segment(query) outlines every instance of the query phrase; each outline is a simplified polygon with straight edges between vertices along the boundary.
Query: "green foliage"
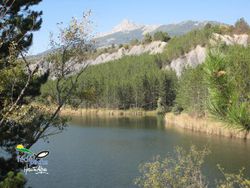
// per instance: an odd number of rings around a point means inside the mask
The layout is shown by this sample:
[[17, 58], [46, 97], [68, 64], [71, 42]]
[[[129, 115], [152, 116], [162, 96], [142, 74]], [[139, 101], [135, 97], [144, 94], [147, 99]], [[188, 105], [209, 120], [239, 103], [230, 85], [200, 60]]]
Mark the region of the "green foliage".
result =
[[206, 60], [205, 66], [206, 74], [206, 78], [209, 91], [209, 105], [208, 107], [211, 113], [216, 117], [224, 121], [228, 122], [230, 126], [236, 128], [249, 131], [250, 129], [250, 47], [245, 48], [241, 46], [234, 46], [215, 52], [211, 52]]
[[[90, 25], [87, 21], [88, 17], [84, 16], [85, 20], [79, 25], [77, 20], [73, 19], [69, 27], [60, 30], [60, 36], [57, 38], [64, 42], [59, 44], [58, 42], [51, 41], [60, 46], [54, 54], [62, 52], [61, 61], [60, 65], [59, 56], [54, 56], [53, 73], [60, 78], [60, 82], [57, 86], [57, 92], [62, 89], [64, 95], [56, 95], [61, 97], [60, 104], [56, 106], [56, 110], [48, 112], [41, 107], [32, 104], [33, 97], [39, 95], [41, 84], [45, 82], [48, 76], [48, 72], [43, 75], [37, 74], [38, 62], [31, 62], [25, 58], [25, 51], [30, 45], [32, 41], [32, 31], [39, 30], [41, 22], [40, 18], [41, 12], [37, 12], [30, 8], [41, 0], [27, 0], [25, 1], [1, 1], [0, 6], [2, 10], [6, 10], [6, 14], [0, 15], [4, 17], [0, 22], [0, 33], [1, 37], [0, 44], [0, 150], [6, 154], [0, 157], [0, 187], [8, 188], [23, 187], [25, 183], [23, 176], [17, 172], [24, 167], [25, 163], [18, 163], [16, 159], [16, 153], [15, 146], [21, 143], [28, 149], [41, 138], [47, 139], [50, 136], [61, 132], [65, 125], [66, 119], [58, 116], [58, 113], [70, 93], [71, 89], [65, 92], [65, 87], [60, 86], [69, 80], [64, 79], [71, 71], [67, 65], [69, 59], [75, 62], [83, 61], [81, 57], [75, 55], [80, 52], [86, 52], [86, 47], [89, 37], [87, 32], [89, 31], [84, 24]], [[84, 48], [80, 49], [84, 39]], [[67, 47], [63, 51], [62, 47]], [[9, 28], [10, 32], [5, 30]], [[69, 81], [74, 82], [74, 79]]]
[[204, 158], [209, 152], [206, 148], [200, 151], [193, 145], [188, 152], [178, 146], [175, 150], [175, 156], [168, 156], [164, 159], [157, 158], [153, 161], [140, 165], [139, 169], [141, 174], [142, 175], [135, 180], [135, 184], [143, 188], [158, 188], [173, 187], [177, 188], [190, 187], [196, 187], [203, 188], [207, 187], [207, 183], [204, 176], [202, 175], [201, 168], [204, 162]]
[[123, 46], [126, 50], [129, 49], [129, 45], [128, 44], [124, 44], [124, 46]]
[[155, 41], [159, 41], [168, 42], [170, 40], [170, 36], [169, 35], [167, 32], [157, 31], [159, 32], [155, 32], [153, 36], [153, 40]]
[[[195, 187], [200, 188], [208, 188], [208, 182], [205, 177], [202, 173], [201, 169], [204, 163], [204, 158], [208, 155], [210, 151], [205, 148], [202, 150], [198, 150], [195, 146], [191, 146], [190, 150], [187, 152], [182, 148], [178, 147], [175, 149], [174, 156], [167, 156], [164, 160], [158, 157], [151, 162], [148, 162], [140, 165], [139, 170], [141, 174], [135, 181], [135, 184], [143, 188], [164, 188], [169, 187], [180, 188], [187, 187], [191, 188]], [[223, 175], [223, 179], [219, 180], [216, 184], [216, 188], [236, 188], [234, 187], [248, 188], [250, 185], [250, 179], [245, 178], [243, 171], [244, 169], [240, 170], [238, 174], [229, 173], [225, 173], [224, 169], [218, 165], [218, 168]]]
[[7, 177], [1, 182], [0, 183], [0, 188], [24, 188], [24, 186], [26, 182], [24, 175], [21, 173], [19, 173], [15, 174], [14, 172], [10, 171], [9, 173], [8, 171]]
[[134, 39], [130, 41], [130, 46], [134, 46], [139, 44], [141, 42], [137, 39]]
[[206, 104], [208, 93], [204, 75], [204, 71], [203, 69], [204, 65], [200, 65], [195, 68], [189, 68], [184, 71], [180, 79], [179, 80], [176, 100], [177, 106], [184, 108], [185, 111], [189, 113], [201, 117], [199, 116], [204, 116], [206, 112]]
[[198, 45], [204, 46], [209, 44], [209, 41], [213, 33], [221, 33], [221, 28], [218, 26], [208, 26], [204, 28], [199, 30], [194, 30], [184, 35], [180, 36], [174, 37], [170, 40], [169, 41], [163, 54], [163, 56], [165, 60], [165, 62], [170, 62], [170, 61], [179, 57], [188, 52], [194, 48]]
[[176, 104], [187, 112], [199, 116], [204, 116], [208, 110], [214, 116], [223, 121], [228, 123], [228, 126], [242, 130], [250, 131], [250, 54], [250, 47], [245, 48], [241, 46], [233, 46], [229, 47], [225, 46], [210, 52], [205, 63], [194, 68], [187, 68], [180, 78], [177, 91]]
[[[91, 66], [80, 76], [79, 83], [76, 88], [68, 103], [71, 104], [77, 101], [81, 102], [83, 107], [108, 107], [125, 109], [133, 108], [156, 109], [158, 97], [161, 97], [164, 105], [169, 107], [173, 105], [173, 101], [175, 98], [176, 76], [174, 72], [160, 70], [155, 62], [158, 61], [158, 57], [145, 54], [140, 56], [123, 57], [122, 59], [117, 60], [103, 64]], [[42, 93], [41, 98], [44, 99], [56, 100], [54, 81], [50, 81], [42, 87], [41, 92]]]
[[100, 55], [104, 53], [111, 53], [115, 52], [120, 48], [124, 47], [123, 44], [120, 44], [117, 48], [117, 46], [113, 44], [109, 47], [95, 49], [97, 48], [92, 49], [94, 50], [88, 49], [84, 54], [84, 58], [87, 59], [94, 59], [98, 57]]
[[37, 69], [36, 70], [35, 65], [31, 71], [30, 62], [25, 59], [25, 53], [32, 43], [33, 36], [32, 32], [39, 30], [42, 22], [41, 16], [42, 12], [40, 11], [35, 11], [32, 6], [38, 4], [42, 0], [10, 1], [5, 1], [0, 2], [1, 11], [0, 28], [0, 150], [8, 154], [0, 157], [0, 187], [9, 188], [24, 187], [25, 181], [22, 174], [18, 173], [23, 166], [22, 164], [18, 164], [15, 157], [16, 155], [15, 149], [16, 145], [21, 143], [27, 145], [35, 141], [33, 139], [34, 134], [38, 134], [40, 129], [40, 120], [44, 120], [46, 116], [41, 113], [30, 105], [31, 99], [39, 94], [40, 87], [43, 82], [45, 82], [48, 75], [41, 75], [39, 76], [35, 74]]
[[170, 111], [170, 108], [168, 107], [172, 107], [174, 105], [174, 101], [176, 97], [177, 83], [178, 81], [175, 72], [171, 71], [166, 71], [164, 75], [162, 77], [160, 81], [160, 91], [159, 91], [161, 99], [162, 99], [162, 103], [164, 106], [166, 111]]
[[143, 44], [147, 44], [152, 42], [153, 41], [152, 36], [148, 33], [147, 32], [144, 36], [143, 40], [142, 41]]
[[216, 165], [218, 166], [218, 168], [223, 175], [224, 176], [224, 180], [219, 181], [217, 188], [233, 188], [237, 187], [244, 188], [249, 188], [250, 186], [250, 180], [244, 177], [244, 168], [238, 171], [240, 172], [236, 174], [232, 173], [225, 173], [225, 171], [220, 165]]
[[237, 34], [250, 33], [250, 28], [247, 22], [242, 18], [235, 23], [235, 26], [231, 26], [231, 27], [223, 25], [218, 25], [206, 24], [204, 28], [196, 30], [191, 31], [187, 34], [175, 37], [174, 37], [170, 40], [169, 41], [163, 54], [164, 62], [167, 63], [179, 57], [188, 52], [194, 48], [198, 45], [205, 46], [209, 46], [210, 40], [213, 33], [224, 34], [231, 34], [229, 35]]
[[184, 110], [183, 107], [182, 107], [178, 104], [177, 104], [172, 108], [172, 113], [173, 111], [174, 115], [177, 115], [182, 114], [180, 113]]
[[[19, 62], [16, 66], [3, 69], [0, 70], [0, 113], [3, 113], [4, 109], [4, 107], [9, 105], [15, 101], [23, 88], [28, 78], [28, 75], [24, 67], [23, 62]], [[34, 97], [39, 95], [40, 93], [40, 86], [47, 81], [48, 76], [48, 72], [43, 75], [39, 76], [35, 75], [31, 81], [28, 88], [27, 89], [25, 97], [21, 98], [23, 99], [19, 101], [19, 104], [24, 104]]]
[[237, 34], [241, 34], [248, 33], [250, 32], [250, 28], [248, 24], [245, 20], [244, 18], [240, 18], [240, 19], [236, 21], [233, 32]]
[[34, 35], [30, 32], [39, 30], [41, 25], [42, 21], [41, 17], [42, 13], [41, 11], [35, 11], [30, 9], [30, 6], [38, 4], [42, 0], [28, 0], [24, 1], [0, 1], [1, 12], [0, 27], [0, 67], [7, 65], [6, 59], [11, 53], [11, 48], [14, 42], [16, 44], [16, 48], [18, 48], [18, 51], [22, 51], [27, 50], [32, 43], [33, 36]]

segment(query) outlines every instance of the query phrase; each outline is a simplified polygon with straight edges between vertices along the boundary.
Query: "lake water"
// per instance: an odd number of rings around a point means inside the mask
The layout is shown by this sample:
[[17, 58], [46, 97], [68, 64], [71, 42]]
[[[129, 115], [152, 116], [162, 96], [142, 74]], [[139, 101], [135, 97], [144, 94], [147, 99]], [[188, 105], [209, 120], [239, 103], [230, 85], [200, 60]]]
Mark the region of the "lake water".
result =
[[[163, 120], [159, 117], [121, 118], [110, 118], [86, 117], [74, 121], [69, 125], [63, 133], [54, 136], [49, 139], [49, 143], [41, 141], [32, 148], [33, 151], [45, 150], [49, 150], [50, 154], [47, 158], [49, 163], [47, 167], [49, 174], [36, 175], [31, 173], [27, 175], [28, 181], [27, 185], [37, 188], [122, 188], [135, 187], [133, 183], [134, 178], [138, 176], [138, 166], [140, 163], [152, 160], [154, 156], [159, 155], [163, 157], [167, 154], [171, 154], [176, 146], [181, 146], [187, 149], [193, 144], [201, 148], [205, 146], [209, 147], [212, 153], [207, 158], [203, 169], [204, 173], [210, 181], [221, 176], [217, 169], [216, 164], [220, 164], [228, 172], [235, 172], [240, 168], [244, 166], [246, 168], [245, 172], [250, 178], [250, 142], [245, 142], [241, 140], [224, 138], [213, 136], [207, 136], [203, 134], [195, 133], [188, 131], [179, 130], [173, 127], [165, 128]], [[214, 187], [211, 181], [210, 187]]]

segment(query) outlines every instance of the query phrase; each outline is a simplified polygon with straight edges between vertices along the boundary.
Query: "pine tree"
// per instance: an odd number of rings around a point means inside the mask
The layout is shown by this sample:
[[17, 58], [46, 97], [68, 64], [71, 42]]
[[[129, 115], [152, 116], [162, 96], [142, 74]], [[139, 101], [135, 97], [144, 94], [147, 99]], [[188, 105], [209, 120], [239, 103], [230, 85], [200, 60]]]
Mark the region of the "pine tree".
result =
[[14, 43], [17, 50], [19, 52], [28, 50], [32, 43], [33, 36], [32, 32], [39, 30], [41, 26], [42, 22], [41, 14], [42, 16], [42, 11], [35, 11], [30, 9], [31, 6], [36, 5], [42, 1], [40, 0], [20, 0], [16, 1], [12, 0], [2, 0], [0, 3], [0, 64], [2, 66], [7, 64], [6, 59], [10, 54], [10, 47]]
[[[39, 30], [42, 22], [41, 16], [43, 12], [39, 11], [34, 11], [30, 9], [31, 6], [37, 4], [42, 0], [2, 0], [0, 3], [0, 81], [0, 146], [1, 150], [9, 154], [9, 158], [0, 156], [0, 181], [4, 180], [0, 185], [4, 187], [22, 187], [25, 182], [24, 178], [15, 173], [23, 166], [16, 163], [15, 145], [25, 141], [32, 141], [32, 135], [36, 129], [35, 128], [34, 122], [29, 122], [29, 119], [21, 115], [28, 113], [30, 118], [32, 116], [37, 112], [29, 105], [24, 106], [23, 104], [28, 103], [28, 99], [39, 94], [41, 84], [46, 80], [48, 74], [39, 77], [34, 75], [36, 69], [31, 70], [24, 54], [28, 49], [31, 46], [33, 37], [32, 32]], [[13, 181], [16, 177], [19, 181], [17, 182]], [[22, 56], [22, 60], [18, 58]], [[40, 114], [39, 118], [43, 118]], [[10, 185], [10, 179], [12, 180]]]

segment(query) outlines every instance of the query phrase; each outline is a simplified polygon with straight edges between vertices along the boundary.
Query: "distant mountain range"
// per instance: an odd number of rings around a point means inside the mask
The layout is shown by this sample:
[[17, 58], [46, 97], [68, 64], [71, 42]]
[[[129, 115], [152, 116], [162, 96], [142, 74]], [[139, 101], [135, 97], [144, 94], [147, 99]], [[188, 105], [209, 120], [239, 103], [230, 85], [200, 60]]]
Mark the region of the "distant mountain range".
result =
[[[176, 24], [156, 25], [145, 25], [137, 24], [131, 21], [125, 19], [121, 23], [114, 27], [113, 28], [110, 32], [102, 33], [98, 34], [94, 39], [95, 39], [96, 45], [98, 47], [107, 47], [112, 45], [113, 44], [117, 45], [122, 44], [129, 43], [132, 39], [136, 39], [141, 40], [146, 33], [150, 33], [151, 34], [160, 31], [168, 32], [170, 36], [175, 36], [182, 35], [192, 30], [202, 28], [208, 23], [216, 25], [225, 25], [225, 24], [213, 21], [203, 21], [201, 22], [188, 20], [190, 21], [184, 21]], [[30, 57], [32, 58], [38, 58], [45, 55], [51, 51], [52, 50], [48, 50], [46, 51], [33, 56]]]
[[160, 31], [168, 32], [170, 36], [176, 36], [184, 34], [192, 30], [202, 28], [208, 23], [217, 25], [222, 23], [217, 22], [213, 21], [201, 21], [203, 22], [195, 21], [184, 21], [176, 24], [158, 25], [141, 25], [125, 19], [119, 24], [112, 29], [111, 32], [103, 33], [100, 34], [96, 36], [95, 40], [98, 47], [102, 47], [109, 46], [113, 44], [119, 45], [120, 44], [129, 43], [132, 39], [136, 39], [141, 40], [146, 33], [150, 33], [151, 34]]

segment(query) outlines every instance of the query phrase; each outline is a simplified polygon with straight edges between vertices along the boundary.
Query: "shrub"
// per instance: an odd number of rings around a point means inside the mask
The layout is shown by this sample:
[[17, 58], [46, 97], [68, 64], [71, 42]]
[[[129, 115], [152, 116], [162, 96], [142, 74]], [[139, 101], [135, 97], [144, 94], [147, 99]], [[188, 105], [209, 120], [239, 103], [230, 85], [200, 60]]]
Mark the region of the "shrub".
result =
[[169, 35], [167, 32], [157, 31], [159, 32], [155, 32], [153, 36], [153, 40], [155, 41], [159, 41], [168, 42], [170, 40], [170, 36]]
[[150, 162], [140, 165], [140, 170], [141, 176], [135, 180], [135, 184], [143, 188], [158, 188], [173, 187], [177, 188], [190, 187], [197, 187], [201, 188], [203, 187], [207, 187], [207, 183], [204, 176], [202, 175], [201, 168], [204, 162], [204, 158], [208, 155], [209, 151], [206, 148], [200, 151], [193, 145], [188, 152], [178, 146], [175, 150], [175, 156], [169, 156], [164, 159], [157, 157], [154, 161]]
[[26, 182], [24, 175], [21, 173], [17, 173], [15, 176], [15, 173], [11, 171], [9, 173], [8, 171], [7, 177], [1, 182], [0, 183], [0, 188], [23, 188]]
[[249, 188], [250, 186], [250, 180], [245, 178], [244, 175], [244, 168], [241, 169], [237, 174], [231, 173], [226, 173], [224, 169], [219, 165], [217, 165], [217, 166], [219, 170], [222, 174], [224, 177], [224, 179], [219, 181], [217, 187], [218, 188], [233, 188], [237, 187], [244, 188]]
[[[135, 184], [143, 188], [166, 188], [170, 187], [177, 188], [208, 188], [208, 182], [205, 177], [202, 173], [201, 169], [204, 162], [205, 157], [211, 152], [206, 148], [202, 150], [198, 150], [195, 146], [191, 146], [190, 150], [188, 152], [183, 149], [184, 148], [178, 147], [175, 149], [174, 156], [167, 156], [164, 160], [159, 157], [155, 158], [152, 162], [148, 162], [140, 165], [139, 169], [141, 174], [138, 178], [135, 179]], [[245, 178], [243, 171], [245, 169], [241, 169], [238, 174], [229, 173], [225, 173], [224, 169], [218, 165], [218, 168], [224, 177], [216, 183], [216, 188], [236, 188], [234, 187], [249, 188], [250, 186], [250, 179]]]
[[151, 43], [153, 39], [152, 40], [152, 36], [148, 33], [146, 35], [145, 33], [142, 43], [145, 44]]
[[183, 107], [179, 106], [180, 105], [176, 105], [172, 108], [172, 112], [176, 115], [182, 114], [180, 113], [184, 110]]
[[137, 39], [134, 39], [130, 41], [130, 46], [134, 46], [139, 44], [141, 42]]
[[124, 46], [123, 46], [126, 50], [129, 49], [129, 45], [128, 44], [124, 44]]
[[239, 34], [249, 33], [250, 32], [250, 28], [248, 24], [245, 20], [244, 18], [240, 18], [240, 19], [236, 21], [234, 28], [234, 33]]

